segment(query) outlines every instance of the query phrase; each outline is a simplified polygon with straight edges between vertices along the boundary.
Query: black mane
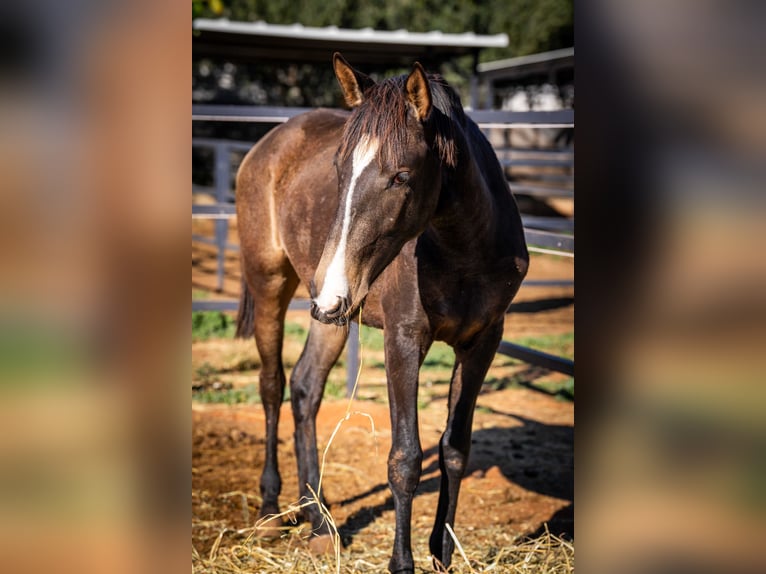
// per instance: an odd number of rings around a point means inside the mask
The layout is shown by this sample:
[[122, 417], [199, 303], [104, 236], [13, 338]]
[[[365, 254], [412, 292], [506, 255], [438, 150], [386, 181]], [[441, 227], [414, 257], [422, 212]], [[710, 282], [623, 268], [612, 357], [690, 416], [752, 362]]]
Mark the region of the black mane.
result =
[[[388, 79], [372, 86], [365, 91], [363, 101], [353, 112], [346, 124], [338, 155], [340, 161], [347, 161], [354, 147], [363, 135], [372, 136], [382, 142], [379, 153], [378, 161], [382, 164], [396, 163], [396, 158], [400, 157], [407, 146], [409, 134], [407, 127], [408, 115], [412, 111], [406, 96], [406, 74]], [[429, 74], [428, 78], [432, 97], [432, 110], [425, 124], [426, 131], [431, 133], [433, 138], [432, 145], [443, 163], [450, 168], [456, 167], [458, 155], [455, 123], [463, 127], [465, 120], [465, 116], [459, 97], [449, 84], [439, 74]]]

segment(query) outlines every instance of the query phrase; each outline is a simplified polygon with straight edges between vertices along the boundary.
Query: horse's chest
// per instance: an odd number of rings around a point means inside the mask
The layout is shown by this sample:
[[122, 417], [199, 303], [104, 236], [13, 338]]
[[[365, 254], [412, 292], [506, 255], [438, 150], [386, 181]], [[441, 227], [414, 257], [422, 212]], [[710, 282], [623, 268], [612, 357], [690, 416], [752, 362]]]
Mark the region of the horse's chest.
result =
[[455, 274], [421, 285], [421, 297], [436, 339], [445, 341], [451, 344], [458, 344], [471, 340], [477, 333], [494, 324], [503, 316], [513, 295], [512, 289], [506, 283], [488, 275], [468, 277]]

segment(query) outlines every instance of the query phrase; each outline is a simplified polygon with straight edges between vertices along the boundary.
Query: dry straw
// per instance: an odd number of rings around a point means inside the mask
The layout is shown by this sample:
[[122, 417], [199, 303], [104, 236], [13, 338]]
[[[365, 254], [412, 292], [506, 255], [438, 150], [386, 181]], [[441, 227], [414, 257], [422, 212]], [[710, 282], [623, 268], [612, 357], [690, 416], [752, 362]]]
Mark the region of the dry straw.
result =
[[[323, 452], [319, 479], [316, 492], [310, 484], [306, 484], [312, 496], [302, 498], [297, 506], [292, 504], [286, 511], [278, 514], [265, 516], [257, 522], [250, 537], [263, 527], [263, 524], [284, 517], [289, 517], [293, 520], [298, 511], [309, 506], [316, 505], [324, 523], [330, 528], [336, 573], [341, 574], [341, 542], [337, 526], [331, 512], [321, 501], [321, 491], [327, 460], [327, 455], [334, 440], [344, 423], [348, 421], [353, 416], [358, 415], [366, 417], [370, 421], [372, 437], [375, 438], [375, 431], [374, 420], [370, 414], [360, 411], [351, 411], [354, 402], [363, 366], [363, 346], [361, 334], [361, 329], [358, 329], [359, 339], [360, 359], [354, 383], [344, 416], [338, 421]], [[214, 550], [218, 548], [224, 529], [214, 545]], [[311, 552], [307, 552], [312, 562], [316, 566], [316, 559]], [[359, 324], [362, 324], [362, 309], [360, 306], [359, 317]]]
[[[229, 544], [221, 543], [214, 557], [203, 558], [193, 547], [192, 558], [193, 574], [237, 574], [254, 573], [274, 574], [283, 573], [304, 574], [334, 571], [344, 574], [361, 574], [385, 572], [390, 554], [390, 540], [386, 537], [370, 537], [355, 542], [356, 553], [344, 552], [345, 561], [339, 564], [336, 558], [331, 565], [326, 557], [314, 557], [300, 540], [305, 532], [294, 529], [277, 544], [265, 548], [255, 540], [239, 543], [234, 540]], [[520, 540], [501, 548], [493, 546], [497, 541], [507, 537], [506, 527], [497, 526], [473, 533], [470, 541], [471, 547], [476, 548], [476, 558], [469, 560], [464, 551], [447, 572], [454, 574], [500, 573], [519, 574], [574, 574], [574, 548], [572, 543], [553, 535], [547, 530], [537, 538]], [[416, 571], [427, 572], [430, 568], [430, 559], [416, 560]], [[228, 530], [227, 534], [236, 535], [235, 531]]]

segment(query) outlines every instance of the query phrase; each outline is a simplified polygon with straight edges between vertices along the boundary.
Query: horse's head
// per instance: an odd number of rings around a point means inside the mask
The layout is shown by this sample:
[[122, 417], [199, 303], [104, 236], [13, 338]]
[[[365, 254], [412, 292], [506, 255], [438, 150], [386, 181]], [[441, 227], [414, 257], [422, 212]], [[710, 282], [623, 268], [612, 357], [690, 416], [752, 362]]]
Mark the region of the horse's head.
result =
[[312, 316], [324, 323], [346, 324], [357, 311], [373, 282], [400, 251], [404, 244], [422, 232], [435, 211], [441, 185], [440, 156], [434, 149], [433, 115], [441, 113], [432, 106], [432, 92], [427, 76], [420, 64], [415, 63], [410, 75], [386, 80], [378, 84], [351, 67], [337, 52], [334, 57], [334, 69], [347, 103], [354, 109], [347, 123], [335, 160], [339, 185], [339, 207], [316, 271], [312, 287]]

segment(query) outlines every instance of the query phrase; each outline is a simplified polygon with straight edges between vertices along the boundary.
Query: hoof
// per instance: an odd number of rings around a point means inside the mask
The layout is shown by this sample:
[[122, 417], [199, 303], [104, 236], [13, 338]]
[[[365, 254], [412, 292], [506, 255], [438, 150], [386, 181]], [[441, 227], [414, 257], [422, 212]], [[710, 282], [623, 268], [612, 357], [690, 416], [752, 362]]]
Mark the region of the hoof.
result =
[[313, 555], [329, 555], [334, 553], [333, 537], [327, 533], [323, 535], [313, 536], [309, 541], [309, 549]]
[[277, 517], [270, 517], [272, 518], [261, 519], [256, 523], [255, 530], [256, 536], [261, 539], [272, 540], [279, 538], [283, 532], [283, 523], [281, 519]]

